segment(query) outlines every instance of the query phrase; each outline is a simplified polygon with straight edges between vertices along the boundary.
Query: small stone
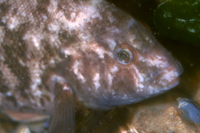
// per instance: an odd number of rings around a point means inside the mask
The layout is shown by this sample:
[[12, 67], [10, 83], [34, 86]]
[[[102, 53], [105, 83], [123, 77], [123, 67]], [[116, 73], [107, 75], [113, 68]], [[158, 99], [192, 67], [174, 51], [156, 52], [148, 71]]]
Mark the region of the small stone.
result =
[[16, 131], [16, 133], [31, 133], [30, 128], [29, 130], [28, 126], [24, 125], [19, 125], [19, 126]]

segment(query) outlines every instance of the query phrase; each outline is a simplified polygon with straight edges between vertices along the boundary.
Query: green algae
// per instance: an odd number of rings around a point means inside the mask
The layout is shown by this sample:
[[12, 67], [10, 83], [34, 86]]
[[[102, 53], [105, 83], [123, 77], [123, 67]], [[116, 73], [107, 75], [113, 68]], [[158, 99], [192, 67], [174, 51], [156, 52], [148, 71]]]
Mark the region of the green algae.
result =
[[182, 41], [184, 42], [198, 44], [200, 47], [200, 0], [167, 0], [159, 5], [156, 10], [154, 15], [155, 23], [156, 26], [158, 30], [159, 35], [167, 37], [171, 39], [176, 40]]

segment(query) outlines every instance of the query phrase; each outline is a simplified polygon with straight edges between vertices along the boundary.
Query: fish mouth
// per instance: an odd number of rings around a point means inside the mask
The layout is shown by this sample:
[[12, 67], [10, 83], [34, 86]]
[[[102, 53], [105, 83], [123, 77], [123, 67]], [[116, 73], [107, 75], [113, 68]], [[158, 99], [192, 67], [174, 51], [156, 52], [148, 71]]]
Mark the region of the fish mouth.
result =
[[183, 73], [183, 68], [180, 63], [176, 61], [176, 62], [171, 64], [163, 70], [162, 69], [162, 73], [158, 75], [158, 76], [153, 79], [153, 80], [148, 86], [146, 90], [148, 90], [150, 95], [157, 95], [163, 93], [168, 90], [173, 88], [179, 84], [180, 80], [179, 76]]

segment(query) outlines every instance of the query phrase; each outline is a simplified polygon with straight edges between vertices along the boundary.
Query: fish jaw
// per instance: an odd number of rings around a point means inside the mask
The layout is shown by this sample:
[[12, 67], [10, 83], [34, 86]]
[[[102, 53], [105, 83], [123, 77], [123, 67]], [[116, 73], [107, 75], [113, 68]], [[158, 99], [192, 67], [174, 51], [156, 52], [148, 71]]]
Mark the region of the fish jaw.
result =
[[[162, 93], [172, 88], [173, 88], [179, 84], [179, 79], [180, 81], [179, 77], [180, 75], [183, 71], [182, 67], [179, 62], [176, 62], [177, 65], [171, 65], [169, 66], [165, 69], [163, 71], [158, 77], [154, 79], [152, 83], [147, 87], [147, 89], [151, 95], [153, 93], [158, 94]], [[157, 82], [158, 81], [160, 82]]]

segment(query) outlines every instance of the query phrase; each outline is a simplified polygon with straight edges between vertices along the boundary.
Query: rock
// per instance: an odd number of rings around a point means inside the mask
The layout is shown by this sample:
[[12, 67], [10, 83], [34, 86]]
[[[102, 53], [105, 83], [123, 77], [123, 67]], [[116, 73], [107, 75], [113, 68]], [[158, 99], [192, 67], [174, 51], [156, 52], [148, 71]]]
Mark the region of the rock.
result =
[[199, 45], [200, 37], [199, 35], [200, 31], [200, 27], [199, 23], [200, 19], [199, 20], [200, 6], [200, 2], [197, 0], [191, 0], [193, 1], [187, 0], [169, 0], [160, 4], [157, 8], [155, 12], [155, 24], [158, 30], [160, 35], [167, 37], [171, 39], [178, 40], [184, 42], [193, 43]]
[[31, 133], [30, 129], [25, 125], [21, 125], [17, 128], [16, 133]]
[[130, 128], [126, 131], [132, 131], [134, 133], [184, 133], [195, 133], [200, 132], [198, 125], [196, 125], [192, 123], [190, 123], [185, 119], [181, 117], [181, 112], [178, 108], [178, 102], [173, 100], [175, 99], [174, 98], [170, 98], [170, 95], [167, 96], [162, 98], [166, 100], [159, 101], [155, 101], [158, 99], [156, 97], [155, 100], [143, 104], [139, 104], [135, 107], [129, 108], [130, 114], [130, 121], [132, 121], [128, 124], [127, 122], [127, 126]]

